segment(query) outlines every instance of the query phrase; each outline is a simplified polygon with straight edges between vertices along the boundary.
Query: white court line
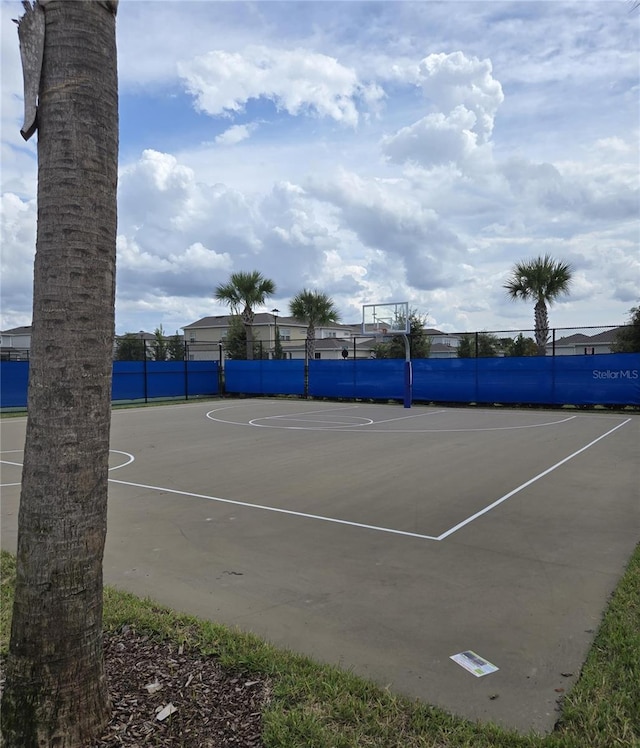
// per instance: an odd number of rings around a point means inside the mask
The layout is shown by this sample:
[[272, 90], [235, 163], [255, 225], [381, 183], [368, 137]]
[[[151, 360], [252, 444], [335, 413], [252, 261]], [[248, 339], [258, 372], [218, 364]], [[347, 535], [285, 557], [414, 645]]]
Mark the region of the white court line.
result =
[[303, 430], [320, 431], [344, 429], [351, 429], [366, 426], [375, 423], [370, 419], [359, 416], [352, 416], [352, 418], [358, 418], [363, 422], [350, 424], [337, 421], [322, 421], [291, 417], [287, 417], [285, 421], [316, 424], [313, 426], [291, 426], [275, 425], [267, 423], [259, 423], [259, 421], [275, 420], [275, 418], [281, 418], [281, 416], [275, 417], [266, 417], [251, 419], [247, 425], [263, 428], [269, 428], [283, 430]]
[[[109, 452], [126, 456], [128, 460], [119, 465], [109, 467], [108, 471], [110, 472], [124, 467], [134, 462], [135, 458], [132, 454], [123, 451], [110, 449]], [[0, 459], [0, 464], [4, 464], [9, 465], [22, 467], [24, 463], [12, 462], [6, 460]], [[12, 452], [19, 452], [21, 453], [25, 450], [1, 450], [0, 454]], [[1, 484], [6, 486], [13, 485], [20, 485], [20, 483], [10, 484]]]
[[[323, 421], [309, 421], [294, 416], [305, 415], [304, 413], [289, 415], [285, 415], [269, 416], [250, 420], [249, 425], [260, 427], [287, 429], [312, 430], [327, 430], [326, 426], [331, 427], [331, 430], [337, 430], [341, 428], [348, 429], [352, 429], [356, 427], [361, 427], [365, 428], [371, 425], [375, 426], [382, 423], [386, 423], [422, 417], [445, 412], [445, 410], [437, 410], [412, 415], [377, 421], [361, 416], [351, 416], [354, 418], [360, 418], [364, 423], [346, 424], [337, 422]], [[298, 421], [311, 423], [315, 423], [316, 427], [301, 427], [273, 426], [269, 424], [262, 424], [257, 422], [261, 420], [275, 420], [277, 419], [283, 419], [287, 421]], [[307, 414], [311, 414], [324, 413], [333, 411], [311, 411]]]
[[439, 540], [435, 537], [423, 534], [372, 525], [312, 514], [263, 505], [200, 494], [157, 486], [112, 479], [108, 482], [134, 487], [206, 500], [254, 509], [258, 509], [293, 516], [367, 529], [393, 534], [428, 540]]
[[430, 411], [423, 413], [414, 414], [412, 415], [377, 421], [372, 421], [372, 425], [377, 425], [381, 423], [385, 423], [402, 420], [407, 420], [407, 419], [433, 415], [435, 414], [447, 412], [446, 410], [442, 409], [440, 410]]
[[[288, 420], [293, 416], [301, 416], [330, 413], [346, 410], [358, 409], [360, 406], [356, 405], [348, 406], [342, 406], [334, 408], [326, 408], [319, 410], [305, 411], [299, 412], [295, 411], [289, 414], [281, 414], [259, 417], [246, 422], [242, 422], [230, 421], [214, 417], [212, 414], [238, 407], [246, 407], [253, 404], [251, 403], [236, 404], [210, 410], [204, 415], [207, 419], [224, 424], [248, 426], [261, 427], [265, 427], [264, 425], [255, 423], [252, 421], [263, 420], [270, 420], [283, 419]], [[295, 427], [290, 427], [270, 426], [270, 428], [297, 428]]]
[[481, 432], [488, 431], [511, 430], [529, 429], [562, 424], [577, 418], [577, 416], [573, 415], [563, 419], [535, 424], [529, 424], [512, 426], [494, 427], [471, 428], [463, 429], [445, 429], [431, 430], [444, 433], [463, 432]]
[[[608, 431], [498, 499], [479, 511], [457, 524], [438, 536], [434, 536], [334, 518], [235, 500], [183, 491], [169, 488], [113, 479], [108, 482], [139, 488], [212, 501], [222, 503], [256, 509], [354, 527], [420, 539], [436, 541], [442, 541], [459, 530], [558, 468], [630, 422], [632, 418], [628, 418]], [[131, 460], [109, 470], [114, 470], [129, 464], [135, 459], [130, 453], [115, 450], [111, 451], [128, 456]], [[15, 452], [22, 450], [11, 450]]]
[[573, 453], [506, 494], [489, 505], [451, 528], [437, 537], [436, 540], [443, 540], [460, 529], [491, 510], [513, 496], [558, 468], [617, 430], [631, 421], [631, 417], [590, 442], [586, 445]]
[[16, 486], [18, 486], [22, 484], [19, 482], [17, 483], [4, 483], [0, 484], [0, 488]]
[[113, 479], [108, 480], [113, 483], [183, 496], [202, 499], [222, 503], [273, 512], [293, 516], [322, 521], [381, 532], [426, 540], [441, 541], [501, 504], [505, 501], [555, 470], [631, 421], [630, 417], [581, 448], [487, 506], [438, 536], [434, 536], [378, 526], [274, 507], [200, 494], [157, 486]]
[[294, 412], [290, 414], [281, 414], [269, 416], [265, 416], [264, 418], [273, 419], [279, 419], [277, 418], [287, 419], [292, 415], [298, 416], [303, 415], [311, 415], [337, 412], [345, 410], [351, 410], [360, 408], [359, 404], [349, 406], [341, 406], [333, 408], [329, 407], [322, 409], [308, 411]]
[[371, 423], [347, 425], [331, 425], [323, 426], [321, 422], [317, 422], [317, 426], [283, 426], [259, 423], [256, 421], [281, 419], [290, 420], [301, 420], [297, 416], [332, 412], [342, 410], [358, 408], [362, 406], [346, 406], [342, 408], [327, 409], [260, 417], [244, 422], [230, 421], [215, 417], [211, 414], [236, 407], [232, 405], [212, 410], [205, 414], [206, 418], [215, 422], [231, 425], [251, 426], [261, 428], [272, 428], [284, 430], [337, 431], [348, 428], [353, 433], [382, 433], [391, 434], [406, 433], [410, 434], [433, 433], [465, 433], [530, 429], [558, 425], [576, 419], [577, 415], [572, 415], [562, 419], [535, 424], [494, 427], [443, 429], [428, 429], [390, 430], [386, 429], [380, 430], [373, 428], [379, 424], [440, 413], [445, 413], [449, 411], [445, 409], [378, 421], [355, 415]]

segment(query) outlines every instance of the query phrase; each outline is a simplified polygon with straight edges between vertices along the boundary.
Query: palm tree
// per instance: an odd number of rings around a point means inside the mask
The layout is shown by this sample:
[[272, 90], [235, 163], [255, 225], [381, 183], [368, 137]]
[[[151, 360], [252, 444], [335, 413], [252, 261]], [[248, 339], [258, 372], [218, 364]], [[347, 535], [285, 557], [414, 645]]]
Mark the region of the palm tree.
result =
[[322, 292], [303, 289], [290, 301], [290, 313], [296, 320], [307, 324], [306, 347], [306, 357], [308, 361], [314, 358], [315, 350], [315, 328], [319, 325], [325, 325], [339, 322], [339, 314], [331, 298]]
[[117, 209], [116, 197], [118, 154], [118, 87], [116, 57], [115, 1], [105, 2], [67, 2], [27, 3], [18, 30], [23, 53], [42, 43], [37, 119], [26, 118], [22, 133], [26, 139], [38, 128], [38, 177], [36, 254], [34, 267], [33, 322], [27, 425], [19, 512], [15, 598], [1, 714], [5, 747], [51, 745], [68, 748], [92, 745], [109, 718], [109, 705], [103, 661], [102, 622], [103, 588], [102, 566], [106, 527], [113, 343]]
[[239, 271], [231, 274], [229, 281], [216, 287], [214, 296], [216, 300], [223, 302], [229, 306], [233, 314], [240, 315], [246, 330], [246, 345], [247, 359], [253, 359], [253, 336], [252, 325], [255, 315], [254, 308], [264, 304], [268, 296], [273, 295], [276, 291], [275, 283], [257, 271], [247, 272]]
[[572, 277], [572, 268], [570, 264], [555, 260], [548, 255], [530, 260], [516, 263], [508, 280], [504, 287], [511, 299], [535, 300], [534, 313], [535, 317], [534, 328], [538, 355], [545, 355], [549, 332], [549, 326], [547, 304], [551, 305], [560, 295], [568, 294]]

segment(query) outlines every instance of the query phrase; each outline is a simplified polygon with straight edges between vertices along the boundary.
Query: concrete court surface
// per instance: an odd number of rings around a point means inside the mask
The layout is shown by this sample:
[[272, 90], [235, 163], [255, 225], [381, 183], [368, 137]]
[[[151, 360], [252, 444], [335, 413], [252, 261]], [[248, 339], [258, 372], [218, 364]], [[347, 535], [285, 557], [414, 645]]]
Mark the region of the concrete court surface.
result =
[[[108, 542], [105, 557], [105, 581], [175, 608], [259, 634], [276, 644], [352, 670], [389, 688], [475, 720], [490, 720], [524, 731], [549, 731], [558, 717], [558, 698], [574, 684], [608, 601], [640, 536], [639, 417], [605, 412], [466, 409], [316, 401], [251, 399], [215, 401], [113, 412]], [[2, 420], [2, 547], [15, 551], [20, 452], [24, 443], [25, 418]], [[449, 658], [470, 649], [500, 668], [478, 678]]]

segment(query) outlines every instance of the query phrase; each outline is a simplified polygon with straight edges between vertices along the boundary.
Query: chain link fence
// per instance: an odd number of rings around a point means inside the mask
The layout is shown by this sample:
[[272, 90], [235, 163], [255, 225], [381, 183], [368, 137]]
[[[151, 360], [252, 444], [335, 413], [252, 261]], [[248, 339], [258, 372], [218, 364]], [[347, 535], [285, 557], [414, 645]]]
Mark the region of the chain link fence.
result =
[[[521, 330], [501, 330], [454, 333], [429, 333], [431, 344], [428, 358], [470, 358], [540, 356], [535, 329], [523, 329]], [[543, 345], [544, 355], [551, 356], [584, 355], [606, 354], [619, 352], [626, 332], [634, 327], [633, 326], [593, 326], [550, 329]]]
[[[515, 330], [489, 330], [466, 332], [447, 333], [428, 330], [427, 334], [430, 341], [429, 358], [475, 358], [538, 355], [535, 330], [531, 329]], [[635, 332], [637, 326], [631, 325], [616, 326], [603, 325], [595, 326], [550, 328], [544, 348], [546, 356], [555, 356], [604, 354], [640, 350], [640, 346], [629, 346], [628, 341], [631, 337], [635, 340], [640, 339], [640, 335]], [[221, 364], [228, 358], [223, 342], [186, 342], [173, 336], [160, 343], [153, 336], [141, 337], [130, 335], [117, 337], [114, 349], [114, 361], [216, 361]], [[356, 358], [370, 358], [370, 348], [378, 341], [372, 340], [371, 345], [366, 345], [367, 339], [359, 335], [349, 341], [345, 341], [349, 354]], [[28, 361], [30, 356], [29, 348], [3, 348], [0, 354], [0, 361]], [[257, 339], [254, 348], [254, 359], [273, 359], [273, 351]], [[294, 358], [303, 356], [304, 346], [299, 344]]]

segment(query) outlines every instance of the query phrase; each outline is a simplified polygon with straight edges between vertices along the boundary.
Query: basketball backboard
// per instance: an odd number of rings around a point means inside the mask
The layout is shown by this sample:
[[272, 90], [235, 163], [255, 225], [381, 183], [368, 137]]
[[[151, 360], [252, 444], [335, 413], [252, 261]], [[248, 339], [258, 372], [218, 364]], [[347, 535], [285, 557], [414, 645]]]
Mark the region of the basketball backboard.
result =
[[368, 304], [363, 305], [362, 330], [362, 335], [374, 335], [379, 336], [386, 335], [409, 334], [410, 330], [409, 309], [409, 302], [388, 302], [390, 303]]

